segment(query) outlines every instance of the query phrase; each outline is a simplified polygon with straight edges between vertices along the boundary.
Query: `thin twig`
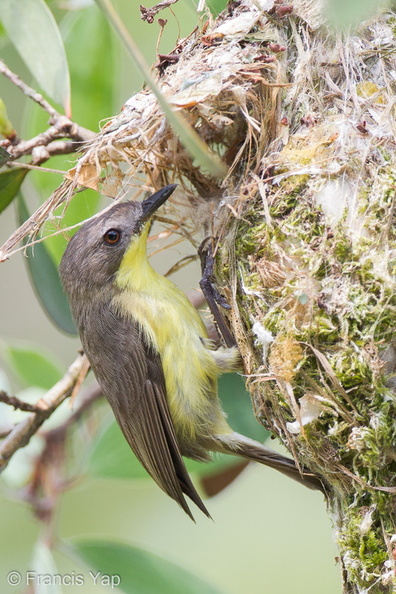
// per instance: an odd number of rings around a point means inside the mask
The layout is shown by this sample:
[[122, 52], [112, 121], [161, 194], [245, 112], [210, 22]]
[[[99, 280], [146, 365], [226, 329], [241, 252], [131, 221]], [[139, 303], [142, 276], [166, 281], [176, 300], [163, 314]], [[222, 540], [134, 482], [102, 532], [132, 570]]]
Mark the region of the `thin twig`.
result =
[[101, 390], [97, 383], [87, 389], [76, 411], [63, 422], [53, 429], [42, 433], [44, 445], [39, 456], [35, 459], [31, 473], [31, 479], [27, 487], [20, 492], [21, 498], [32, 507], [36, 516], [42, 523], [42, 537], [49, 546], [53, 546], [55, 538], [57, 510], [60, 498], [64, 491], [75, 485], [78, 478], [78, 470], [74, 469], [73, 476], [69, 475], [67, 444], [69, 431], [80, 419], [102, 394]]
[[[7, 77], [10, 81], [26, 95], [41, 106], [51, 117], [50, 122], [51, 126], [48, 130], [37, 136], [29, 140], [16, 142], [9, 139], [2, 140], [1, 144], [11, 155], [11, 159], [16, 159], [23, 155], [31, 152], [35, 146], [47, 145], [55, 139], [65, 137], [70, 138], [78, 142], [85, 142], [90, 140], [95, 137], [95, 133], [72, 122], [69, 118], [62, 114], [58, 113], [54, 107], [36, 91], [19, 78], [20, 77], [10, 70], [2, 60], [0, 60], [0, 73]], [[72, 150], [75, 151], [76, 147], [72, 145]]]
[[174, 4], [179, 0], [163, 0], [151, 8], [146, 8], [140, 4], [140, 8], [141, 16], [142, 20], [147, 22], [151, 24], [154, 20], [155, 15], [162, 10], [169, 7], [170, 5]]
[[19, 76], [10, 70], [2, 60], [0, 60], [0, 73], [7, 77], [9, 80], [25, 94], [38, 104], [53, 117], [58, 117], [59, 113], [37, 92], [32, 88], [21, 80]]
[[82, 369], [86, 363], [86, 359], [85, 355], [79, 355], [69, 368], [62, 379], [57, 382], [39, 401], [36, 406], [41, 409], [32, 413], [14, 427], [10, 434], [5, 438], [0, 447], [0, 472], [5, 469], [8, 463], [17, 450], [27, 445], [32, 437], [46, 420], [71, 393], [74, 386], [80, 375]]
[[[32, 152], [32, 166], [39, 165], [47, 160], [51, 157], [57, 155], [65, 155], [73, 153], [81, 149], [84, 141], [68, 140], [55, 140], [45, 146], [35, 147]], [[68, 173], [67, 171], [60, 172], [64, 175]], [[45, 169], [40, 167], [42, 172]]]
[[0, 402], [7, 404], [11, 406], [16, 410], [17, 409], [26, 412], [41, 412], [42, 408], [38, 407], [37, 405], [33, 405], [23, 401], [16, 397], [8, 395], [4, 390], [0, 390]]
[[165, 277], [168, 277], [172, 275], [178, 271], [185, 266], [198, 259], [198, 255], [194, 254], [190, 255], [188, 255], [180, 259], [166, 272], [164, 274]]
[[68, 142], [59, 140], [66, 137], [74, 138], [76, 130], [71, 130], [67, 121], [64, 129], [60, 126], [52, 126], [45, 131], [30, 139], [26, 140], [21, 140], [16, 146], [7, 146], [7, 150], [11, 155], [11, 159], [15, 160], [24, 155], [32, 154], [32, 164], [37, 165], [47, 160], [52, 156], [60, 154], [69, 154], [81, 149], [84, 141], [80, 138]]
[[[15, 162], [11, 162], [7, 164], [7, 167], [14, 168], [22, 168], [26, 169], [39, 171], [54, 174], [60, 175], [64, 175], [68, 172], [67, 171], [58, 169], [42, 167], [38, 165], [34, 165], [30, 163]], [[43, 147], [44, 151], [48, 147]]]

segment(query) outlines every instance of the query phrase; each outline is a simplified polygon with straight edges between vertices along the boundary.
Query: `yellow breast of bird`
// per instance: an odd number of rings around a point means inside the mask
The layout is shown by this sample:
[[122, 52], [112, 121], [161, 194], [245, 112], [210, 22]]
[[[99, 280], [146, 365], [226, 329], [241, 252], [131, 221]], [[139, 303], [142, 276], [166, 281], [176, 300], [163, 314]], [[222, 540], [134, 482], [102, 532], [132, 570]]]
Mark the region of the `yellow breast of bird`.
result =
[[193, 439], [212, 430], [211, 424], [220, 432], [225, 421], [217, 397], [217, 378], [221, 372], [215, 360], [205, 344], [207, 337], [206, 329], [199, 315], [187, 297], [169, 280], [159, 275], [150, 267], [145, 269], [144, 276], [139, 275], [139, 283], [134, 283], [129, 275], [130, 282], [124, 284], [123, 289], [113, 300], [113, 304], [119, 313], [130, 318], [132, 323], [137, 323], [147, 343], [160, 355], [165, 378], [168, 404], [177, 434], [186, 439]]
[[230, 432], [217, 395], [217, 378], [223, 371], [216, 360], [213, 352], [208, 349], [206, 329], [198, 313], [183, 292], [170, 281], [156, 272], [151, 266], [146, 256], [146, 244], [149, 227], [147, 225], [140, 235], [132, 239], [130, 245], [126, 251], [115, 279], [115, 284], [119, 290], [113, 300], [113, 305], [120, 314], [130, 318], [131, 322], [138, 325], [147, 344], [159, 353], [164, 373], [168, 403], [173, 423], [179, 439], [192, 442], [198, 438], [213, 433]]

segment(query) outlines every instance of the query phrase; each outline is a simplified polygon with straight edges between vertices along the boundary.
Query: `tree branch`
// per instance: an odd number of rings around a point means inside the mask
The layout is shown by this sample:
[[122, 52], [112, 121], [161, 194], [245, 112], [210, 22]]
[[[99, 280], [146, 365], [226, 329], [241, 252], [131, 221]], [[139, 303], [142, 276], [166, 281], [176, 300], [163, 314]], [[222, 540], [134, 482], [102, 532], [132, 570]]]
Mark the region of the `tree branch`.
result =
[[[53, 141], [59, 138], [70, 138], [79, 143], [88, 141], [95, 137], [95, 133], [78, 125], [62, 114], [61, 114], [44, 99], [41, 94], [37, 92], [23, 81], [0, 60], [0, 73], [5, 76], [18, 88], [27, 96], [43, 108], [51, 116], [50, 121], [51, 126], [48, 130], [29, 140], [23, 141], [17, 138], [7, 138], [1, 141], [0, 145], [4, 147], [11, 155], [11, 159], [14, 160], [25, 154], [30, 154], [36, 146], [44, 145], [48, 145]], [[78, 145], [69, 145], [73, 153], [78, 147]]]
[[70, 365], [63, 378], [54, 385], [36, 405], [37, 411], [32, 413], [26, 418], [15, 426], [8, 436], [5, 438], [0, 447], [0, 472], [5, 469], [9, 461], [16, 451], [28, 444], [31, 438], [37, 431], [45, 421], [71, 393], [76, 383], [80, 378], [82, 371], [87, 363], [86, 355], [79, 355], [74, 362]]
[[[75, 141], [72, 143], [68, 143], [69, 152], [74, 152], [79, 148], [81, 148], [81, 144], [94, 137], [94, 133], [89, 132], [89, 135], [81, 136], [81, 130], [78, 125], [72, 122], [65, 116], [59, 116], [56, 121], [56, 124], [52, 126], [45, 131], [30, 139], [26, 140], [19, 140], [15, 145], [8, 139], [3, 140], [0, 144], [11, 154], [10, 160], [15, 160], [26, 154], [32, 154], [36, 147], [52, 145], [53, 141], [64, 138], [70, 138]], [[49, 158], [51, 149], [49, 149], [47, 158]]]
[[[54, 140], [45, 146], [43, 145], [34, 147], [31, 153], [32, 157], [31, 165], [37, 166], [46, 161], [52, 156], [59, 155], [69, 154], [78, 151], [82, 146], [82, 142], [78, 141]], [[62, 172], [63, 174], [66, 172]], [[42, 168], [39, 169], [43, 170]]]
[[0, 73], [7, 77], [13, 84], [17, 87], [26, 95], [41, 106], [43, 109], [49, 113], [51, 117], [55, 117], [59, 116], [58, 112], [43, 98], [41, 94], [35, 91], [35, 90], [25, 83], [22, 80], [19, 76], [10, 70], [2, 60], [0, 60]]
[[0, 389], [0, 402], [7, 404], [11, 406], [16, 410], [17, 409], [26, 412], [43, 412], [38, 406], [27, 403], [14, 396], [10, 396], [4, 391]]

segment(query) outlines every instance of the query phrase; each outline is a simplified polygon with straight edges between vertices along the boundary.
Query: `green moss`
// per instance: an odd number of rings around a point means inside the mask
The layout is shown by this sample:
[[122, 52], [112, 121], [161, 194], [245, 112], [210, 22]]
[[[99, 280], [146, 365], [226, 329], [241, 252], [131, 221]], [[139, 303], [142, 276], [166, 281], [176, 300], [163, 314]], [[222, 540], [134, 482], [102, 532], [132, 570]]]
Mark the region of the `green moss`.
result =
[[337, 377], [345, 388], [349, 388], [356, 385], [360, 385], [366, 383], [371, 383], [372, 377], [372, 370], [368, 364], [367, 360], [361, 356], [359, 350], [350, 345], [338, 350], [327, 358]]
[[[239, 313], [249, 336], [254, 317], [275, 337], [285, 336], [300, 343], [303, 353], [286, 389], [283, 378], [257, 386], [255, 396], [259, 420], [269, 429], [277, 431], [287, 445], [292, 441], [299, 458], [314, 469], [319, 467], [336, 490], [335, 500], [344, 502], [344, 523], [339, 532], [341, 553], [351, 583], [374, 592], [386, 570], [384, 563], [389, 557], [383, 531], [390, 535], [396, 532], [394, 524], [395, 495], [380, 489], [396, 486], [396, 400], [380, 357], [387, 345], [395, 340], [396, 316], [396, 292], [392, 275], [396, 273], [396, 233], [392, 228], [395, 179], [386, 167], [363, 185], [356, 197], [356, 220], [351, 223], [346, 214], [337, 226], [331, 227], [316, 203], [306, 175], [300, 179], [286, 178], [267, 195], [272, 225], [267, 225], [262, 209], [261, 197], [250, 203], [237, 225], [236, 258], [239, 286], [238, 297]], [[295, 401], [309, 393], [327, 400], [319, 418], [304, 426], [304, 431], [297, 435], [288, 434], [285, 423], [296, 420]], [[256, 266], [259, 257], [279, 268], [285, 276], [273, 286], [263, 282]], [[253, 349], [261, 372], [263, 364], [263, 348], [257, 342]], [[264, 365], [274, 374], [271, 347]]]
[[[347, 553], [347, 557], [344, 557], [344, 563], [347, 570], [353, 580], [358, 584], [367, 586], [372, 585], [377, 582], [383, 571], [383, 565], [389, 556], [383, 545], [383, 537], [380, 529], [376, 529], [369, 527], [376, 525], [375, 519], [378, 515], [374, 507], [363, 506], [361, 507], [355, 507], [348, 515], [349, 522], [343, 533], [340, 543], [342, 553]], [[350, 552], [355, 550], [356, 556], [351, 558]]]
[[[276, 199], [276, 197], [270, 207], [270, 216], [276, 218], [283, 218], [292, 212], [294, 208], [298, 205], [299, 201], [305, 190], [309, 181], [309, 175], [296, 175], [287, 177], [280, 182], [279, 186], [281, 191], [277, 193], [282, 199]], [[279, 169], [277, 173], [282, 173]]]
[[369, 532], [368, 535], [363, 537], [360, 542], [359, 553], [360, 559], [363, 563], [363, 565], [367, 572], [375, 572], [381, 573], [383, 564], [387, 558], [387, 552], [383, 550], [383, 542], [382, 538], [378, 538], [374, 532]]

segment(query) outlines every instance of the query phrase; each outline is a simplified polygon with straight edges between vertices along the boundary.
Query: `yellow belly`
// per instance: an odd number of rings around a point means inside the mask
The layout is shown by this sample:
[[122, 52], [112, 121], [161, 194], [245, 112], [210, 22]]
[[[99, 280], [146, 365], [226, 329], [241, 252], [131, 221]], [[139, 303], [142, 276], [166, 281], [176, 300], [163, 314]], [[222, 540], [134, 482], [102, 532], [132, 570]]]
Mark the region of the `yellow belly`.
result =
[[223, 371], [202, 340], [207, 338], [206, 329], [197, 311], [181, 290], [169, 280], [155, 272], [148, 261], [146, 254], [146, 242], [149, 226], [146, 226], [142, 233], [133, 239], [124, 256], [114, 282], [120, 291], [113, 300], [113, 304], [120, 313], [139, 325], [147, 343], [157, 351], [161, 358], [165, 379], [168, 405], [174, 426], [179, 439], [192, 442], [197, 438], [217, 433], [229, 433], [229, 429], [217, 395], [217, 377]]
[[194, 439], [214, 432], [221, 433], [229, 430], [219, 404], [217, 393], [217, 378], [221, 372], [209, 350], [205, 346], [203, 340], [207, 339], [206, 329], [199, 315], [187, 298], [173, 283], [158, 275], [154, 286], [151, 282], [149, 291], [141, 291], [125, 290], [114, 299], [114, 303], [122, 315], [130, 317], [133, 322], [138, 323], [148, 344], [154, 348], [160, 355], [165, 378], [168, 404], [175, 428], [179, 438]]

